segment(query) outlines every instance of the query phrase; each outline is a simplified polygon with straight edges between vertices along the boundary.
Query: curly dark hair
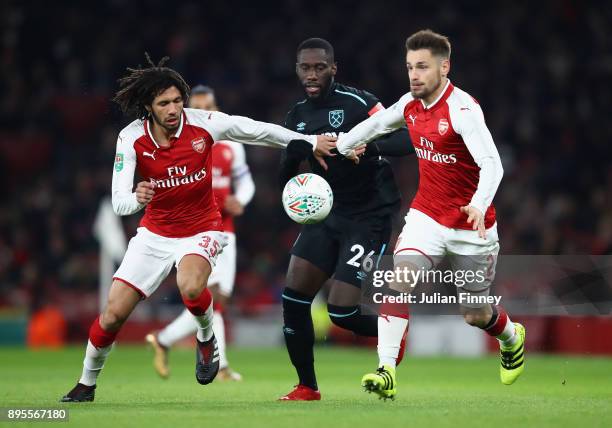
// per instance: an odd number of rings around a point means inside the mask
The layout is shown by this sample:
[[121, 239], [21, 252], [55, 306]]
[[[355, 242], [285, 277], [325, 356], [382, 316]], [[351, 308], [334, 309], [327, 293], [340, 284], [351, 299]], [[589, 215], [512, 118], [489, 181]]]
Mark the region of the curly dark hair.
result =
[[113, 99], [120, 107], [123, 112], [127, 115], [143, 119], [149, 114], [145, 106], [151, 106], [154, 98], [170, 87], [175, 86], [179, 91], [186, 103], [190, 90], [189, 86], [178, 72], [170, 68], [164, 66], [170, 57], [163, 57], [156, 66], [145, 51], [145, 57], [149, 67], [127, 68], [128, 74], [118, 80], [120, 88]]

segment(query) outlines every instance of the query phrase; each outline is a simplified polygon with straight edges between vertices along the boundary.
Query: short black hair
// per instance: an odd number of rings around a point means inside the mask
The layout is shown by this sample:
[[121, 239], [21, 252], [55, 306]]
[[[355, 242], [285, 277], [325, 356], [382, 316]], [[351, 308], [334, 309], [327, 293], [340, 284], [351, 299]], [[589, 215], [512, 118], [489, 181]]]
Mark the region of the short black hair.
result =
[[127, 68], [128, 74], [118, 80], [120, 88], [112, 100], [117, 103], [125, 114], [142, 119], [146, 118], [148, 114], [146, 107], [151, 105], [156, 96], [173, 86], [178, 89], [184, 101], [187, 100], [190, 90], [189, 86], [178, 72], [170, 68], [163, 66], [170, 57], [165, 57], [160, 60], [157, 65], [153, 63], [148, 53], [145, 52], [145, 56], [148, 66], [141, 68]]
[[210, 94], [214, 96], [215, 94], [214, 89], [209, 86], [201, 84], [198, 84], [191, 89], [191, 95], [197, 95]]
[[441, 34], [435, 32], [429, 29], [416, 32], [406, 39], [406, 47], [407, 51], [412, 50], [429, 49], [432, 54], [446, 59], [450, 59], [451, 49], [451, 45], [447, 37]]
[[310, 38], [301, 42], [298, 46], [297, 51], [298, 55], [302, 50], [309, 49], [323, 49], [331, 62], [334, 62], [334, 49], [332, 45], [327, 40], [320, 38]]

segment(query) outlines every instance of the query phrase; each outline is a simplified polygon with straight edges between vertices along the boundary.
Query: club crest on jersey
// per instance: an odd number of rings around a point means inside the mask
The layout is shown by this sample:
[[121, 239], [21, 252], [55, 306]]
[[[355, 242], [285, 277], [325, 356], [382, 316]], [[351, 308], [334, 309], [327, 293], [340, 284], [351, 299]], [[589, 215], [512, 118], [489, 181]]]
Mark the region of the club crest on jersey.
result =
[[191, 143], [194, 150], [198, 153], [203, 153], [205, 149], [205, 145], [206, 143], [204, 137], [199, 137], [201, 138], [193, 139]]
[[449, 125], [448, 121], [445, 119], [443, 118], [439, 120], [438, 127], [438, 131], [440, 135], [443, 135], [448, 131]]
[[344, 110], [333, 110], [329, 112], [329, 122], [332, 127], [337, 128], [341, 126], [343, 122], [344, 118]]

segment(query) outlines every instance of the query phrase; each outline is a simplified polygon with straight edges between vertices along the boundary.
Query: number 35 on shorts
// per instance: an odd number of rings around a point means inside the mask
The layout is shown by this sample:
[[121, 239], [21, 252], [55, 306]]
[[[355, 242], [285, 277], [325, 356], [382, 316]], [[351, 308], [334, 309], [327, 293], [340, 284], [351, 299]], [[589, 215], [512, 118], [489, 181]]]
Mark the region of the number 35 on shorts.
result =
[[225, 234], [221, 233], [216, 233], [215, 236], [211, 236], [211, 234], [206, 234], [202, 236], [198, 244], [209, 257], [209, 259], [215, 260], [218, 255], [223, 251], [223, 249], [227, 244], [227, 238]]

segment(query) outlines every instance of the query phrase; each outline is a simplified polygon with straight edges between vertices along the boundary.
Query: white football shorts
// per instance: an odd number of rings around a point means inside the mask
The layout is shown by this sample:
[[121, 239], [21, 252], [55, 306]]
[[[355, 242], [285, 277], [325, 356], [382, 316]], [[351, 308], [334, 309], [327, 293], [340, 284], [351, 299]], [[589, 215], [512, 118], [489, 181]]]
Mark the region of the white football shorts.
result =
[[236, 272], [236, 261], [237, 257], [236, 238], [236, 234], [229, 232], [224, 232], [228, 239], [227, 240], [227, 246], [224, 247], [223, 251], [219, 256], [210, 276], [208, 282], [209, 285], [218, 284], [220, 293], [226, 297], [230, 297], [233, 291]]
[[447, 255], [455, 273], [460, 270], [464, 272], [469, 271], [482, 273], [475, 277], [472, 282], [464, 282], [457, 290], [476, 295], [488, 295], [491, 284], [495, 276], [495, 270], [499, 248], [499, 241], [496, 223], [486, 231], [486, 239], [479, 238], [477, 230], [454, 229], [443, 226], [427, 215], [415, 209], [410, 209], [405, 218], [405, 224], [397, 241], [394, 253], [394, 263], [408, 262], [415, 265], [417, 269], [434, 269], [442, 259]]
[[174, 265], [178, 268], [183, 257], [187, 255], [199, 255], [209, 262], [213, 271], [218, 258], [227, 244], [227, 234], [217, 231], [209, 231], [200, 233], [191, 237], [173, 238], [164, 237], [156, 234], [143, 227], [139, 227], [136, 234], [130, 241], [122, 262], [120, 266], [114, 275], [112, 280], [120, 280], [136, 290], [145, 298], [151, 295], [168, 275]]

